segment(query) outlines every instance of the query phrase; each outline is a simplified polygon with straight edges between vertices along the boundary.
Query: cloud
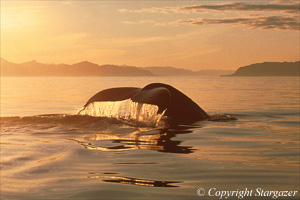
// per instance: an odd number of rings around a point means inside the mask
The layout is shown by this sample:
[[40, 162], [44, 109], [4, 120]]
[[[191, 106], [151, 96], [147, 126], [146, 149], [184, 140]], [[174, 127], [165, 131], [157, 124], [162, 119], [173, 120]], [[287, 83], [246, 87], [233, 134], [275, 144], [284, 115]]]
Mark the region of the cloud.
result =
[[224, 4], [206, 5], [200, 5], [188, 6], [176, 8], [176, 9], [185, 11], [200, 12], [211, 10], [212, 11], [280, 11], [288, 13], [295, 13], [299, 12], [299, 8], [300, 4], [299, 3], [291, 4], [278, 4], [273, 3], [269, 4], [250, 4], [238, 2], [235, 2], [231, 3]]
[[168, 7], [163, 8], [161, 7], [152, 7], [150, 8], [145, 8], [137, 10], [124, 9], [120, 9], [117, 11], [122, 12], [137, 13], [161, 13], [166, 14], [170, 13], [171, 9], [171, 6], [170, 8]]
[[[249, 14], [246, 18], [204, 19], [198, 19], [186, 20], [178, 21], [172, 24], [190, 24], [194, 25], [217, 24], [225, 24], [240, 25], [247, 26], [251, 28], [268, 29], [286, 30], [299, 31], [300, 24], [299, 23], [299, 15], [300, 5], [299, 1], [287, 0], [282, 0], [274, 2], [267, 4], [250, 4], [238, 2], [229, 3], [225, 4], [203, 5], [185, 6], [186, 7], [176, 8], [184, 11], [195, 12], [220, 11], [228, 11], [232, 12], [236, 11], [243, 12], [257, 12], [256, 17], [249, 17], [254, 15]], [[277, 15], [270, 15], [270, 11], [273, 14]]]
[[145, 8], [137, 10], [123, 9], [119, 9], [119, 12], [143, 13], [162, 13], [166, 14], [173, 13], [184, 13], [195, 12], [218, 11], [277, 11], [275, 12], [281, 11], [287, 13], [298, 13], [300, 9], [300, 5], [299, 0], [280, 0], [267, 4], [252, 4], [240, 2], [234, 2], [221, 4], [203, 5], [184, 6], [178, 7], [157, 7]]
[[242, 18], [220, 19], [197, 19], [185, 20], [181, 20], [174, 22], [171, 23], [174, 24], [187, 24], [196, 25], [215, 24], [225, 24], [242, 25], [247, 26], [251, 28], [270, 29], [288, 30], [299, 31], [300, 27], [299, 21], [295, 18], [294, 17], [276, 16], [265, 16], [267, 17], [246, 18]]
[[134, 25], [132, 24], [137, 24], [137, 22], [129, 21], [122, 21], [123, 24], [129, 24]]
[[[215, 16], [220, 14], [226, 12], [227, 16], [232, 17], [231, 13], [235, 12], [241, 15], [246, 17], [242, 18], [240, 17], [234, 18], [222, 18], [226, 15], [224, 15], [220, 18], [193, 19], [187, 20], [180, 20], [173, 22], [156, 22], [151, 21], [152, 24], [159, 26], [177, 25], [184, 24], [198, 25], [217, 24], [240, 25], [247, 26], [251, 28], [266, 29], [273, 29], [282, 30], [299, 31], [300, 24], [299, 23], [300, 19], [299, 17], [300, 5], [299, 0], [277, 0], [267, 4], [254, 3], [236, 2], [225, 3], [221, 4], [205, 4], [188, 6], [170, 7], [157, 7], [145, 8], [138, 10], [131, 10], [123, 9], [118, 11], [123, 12], [146, 13], [144, 12], [170, 14], [172, 13], [178, 16], [177, 14], [181, 13], [189, 14], [193, 13], [193, 15], [204, 12], [211, 13]], [[137, 24], [141, 24], [142, 21], [134, 23]]]
[[271, 3], [280, 4], [294, 4], [299, 3], [299, 0], [276, 0]]
[[138, 21], [122, 21], [123, 24], [129, 24], [134, 25], [139, 24], [143, 24], [156, 23], [155, 21], [151, 20], [142, 20]]

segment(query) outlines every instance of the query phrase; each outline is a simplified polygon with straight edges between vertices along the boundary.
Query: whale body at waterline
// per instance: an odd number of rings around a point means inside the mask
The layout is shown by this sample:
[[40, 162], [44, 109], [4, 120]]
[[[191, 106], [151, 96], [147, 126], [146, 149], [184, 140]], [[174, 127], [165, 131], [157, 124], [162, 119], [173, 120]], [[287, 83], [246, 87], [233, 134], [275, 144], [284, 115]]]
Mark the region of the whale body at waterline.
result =
[[208, 114], [198, 105], [194, 101], [184, 94], [175, 88], [169, 85], [161, 83], [151, 83], [143, 88], [127, 87], [112, 88], [103, 90], [99, 92], [90, 98], [84, 106], [83, 110], [90, 105], [96, 102], [114, 102], [123, 101], [128, 99], [139, 104], [155, 105], [158, 107], [157, 114], [163, 114], [166, 118], [167, 123], [174, 125], [174, 124], [179, 125], [179, 124], [186, 125], [191, 124], [198, 121], [203, 120], [209, 119]]

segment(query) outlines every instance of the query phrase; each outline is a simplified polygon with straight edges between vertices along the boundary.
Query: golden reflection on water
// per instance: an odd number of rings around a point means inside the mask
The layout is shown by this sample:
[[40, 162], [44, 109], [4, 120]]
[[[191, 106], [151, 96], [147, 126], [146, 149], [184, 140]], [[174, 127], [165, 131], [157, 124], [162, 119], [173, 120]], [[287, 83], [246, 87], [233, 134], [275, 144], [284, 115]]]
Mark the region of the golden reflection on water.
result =
[[173, 185], [173, 183], [181, 183], [181, 181], [165, 181], [151, 180], [136, 178], [120, 176], [116, 176], [98, 175], [91, 175], [86, 178], [93, 179], [101, 179], [105, 182], [115, 183], [126, 184], [134, 185], [138, 186], [153, 187], [180, 187], [176, 185]]
[[[98, 151], [107, 153], [134, 150], [150, 150], [168, 153], [180, 153], [184, 156], [178, 159], [189, 158], [200, 161], [199, 163], [213, 163], [221, 166], [220, 168], [229, 168], [250, 169], [255, 168], [297, 171], [299, 166], [299, 162], [295, 160], [290, 160], [283, 156], [273, 156], [272, 152], [277, 151], [279, 147], [283, 150], [293, 150], [299, 145], [299, 141], [295, 141], [287, 134], [285, 138], [269, 137], [266, 135], [242, 135], [237, 133], [231, 134], [226, 134], [226, 123], [223, 128], [223, 134], [212, 133], [206, 132], [212, 128], [188, 128], [172, 130], [158, 129], [149, 130], [146, 128], [135, 129], [129, 128], [118, 133], [111, 132], [82, 135], [72, 138], [71, 137], [66, 140], [50, 136], [38, 138], [34, 138], [39, 135], [16, 137], [16, 143], [6, 139], [2, 140], [2, 144], [3, 150], [1, 160], [1, 165], [2, 169], [5, 174], [1, 176], [2, 180], [2, 187], [6, 192], [17, 193], [37, 193], [42, 188], [46, 188], [50, 186], [55, 187], [58, 182], [68, 179], [69, 180], [80, 181], [81, 186], [89, 186], [90, 182], [83, 183], [85, 179], [100, 179], [106, 183], [116, 183], [125, 185], [129, 185], [149, 187], [180, 187], [187, 188], [191, 181], [182, 179], [175, 179], [177, 181], [168, 181], [142, 178], [145, 174], [121, 176], [119, 172], [126, 163], [128, 166], [139, 164], [145, 166], [152, 164], [159, 164], [152, 162], [144, 162], [138, 158], [134, 159], [135, 163], [127, 163], [121, 161], [120, 158], [113, 159], [113, 164], [104, 159], [105, 164], [89, 163], [80, 165], [78, 161], [74, 161], [76, 165], [69, 164], [62, 169], [60, 166], [64, 166], [75, 152], [70, 153], [69, 149], [63, 147], [70, 147], [74, 148], [74, 141], [87, 150]], [[106, 174], [96, 173], [85, 176], [86, 171], [104, 170], [111, 169], [114, 164], [113, 170], [119, 173]], [[193, 137], [205, 137], [202, 139], [197, 139], [195, 144]], [[64, 146], [66, 141], [70, 142], [71, 146]], [[13, 148], [17, 154], [15, 155], [10, 152]], [[17, 183], [21, 176], [22, 183], [18, 184]], [[167, 180], [175, 180], [171, 176]], [[194, 185], [204, 180], [200, 179]], [[77, 170], [81, 173], [74, 174]], [[212, 124], [216, 122], [207, 122]]]
[[248, 167], [255, 166], [259, 167], [260, 166], [272, 166], [280, 168], [284, 163], [284, 167], [294, 167], [294, 170], [298, 170], [299, 165], [299, 161], [286, 160], [286, 158], [282, 157], [266, 156], [262, 156], [262, 151], [272, 151], [272, 148], [268, 149], [268, 148], [254, 150], [253, 148], [236, 148], [228, 146], [214, 146], [213, 145], [209, 146], [193, 147], [197, 149], [193, 154], [186, 156], [202, 160], [209, 161], [213, 161], [221, 163], [232, 163], [241, 164]]
[[[299, 155], [299, 147], [300, 143], [298, 134], [297, 133], [297, 128], [290, 128], [289, 131], [284, 132], [278, 131], [283, 129], [286, 127], [278, 126], [268, 126], [268, 129], [264, 129], [261, 123], [253, 123], [249, 125], [243, 126], [244, 124], [236, 125], [234, 130], [230, 129], [226, 130], [224, 126], [219, 126], [223, 129], [223, 133], [218, 133], [218, 129], [213, 129], [217, 132], [212, 131], [207, 133], [205, 142], [199, 142], [203, 145], [196, 145], [192, 147], [196, 150], [192, 154], [186, 155], [189, 157], [205, 161], [211, 161], [226, 164], [239, 164], [241, 168], [262, 167], [260, 168], [270, 167], [280, 169], [288, 168], [291, 170], [298, 171], [300, 163], [298, 159], [294, 156]], [[250, 130], [248, 126], [252, 127]]]
[[[166, 81], [182, 90], [208, 112], [244, 113], [235, 122], [201, 122], [202, 128], [191, 128], [176, 130], [153, 130], [135, 129], [131, 127], [126, 130], [110, 122], [101, 123], [98, 119], [75, 117], [67, 117], [48, 122], [41, 119], [23, 120], [16, 119], [1, 129], [1, 193], [21, 196], [34, 194], [37, 200], [43, 193], [45, 198], [62, 194], [66, 196], [79, 190], [83, 191], [98, 190], [103, 187], [111, 191], [126, 186], [145, 186], [141, 191], [145, 188], [176, 186], [176, 191], [196, 194], [195, 188], [209, 184], [237, 189], [242, 184], [248, 186], [275, 187], [270, 189], [275, 190], [299, 188], [299, 113], [299, 79], [285, 79], [279, 82], [277, 78], [268, 80], [268, 84], [261, 84], [260, 79], [253, 79], [203, 78], [194, 78], [195, 83], [191, 84], [185, 78], [179, 81], [177, 77]], [[64, 114], [75, 113], [95, 91], [124, 84], [129, 86], [138, 83], [140, 87], [151, 81], [144, 78], [138, 80], [119, 79], [60, 79], [55, 78], [35, 79], [13, 79], [3, 89], [1, 94], [2, 114], [6, 116], [21, 116], [41, 114], [64, 113]], [[118, 172], [113, 174], [105, 174], [106, 171]], [[191, 186], [189, 191], [181, 190]], [[160, 189], [161, 194], [168, 193]], [[79, 80], [84, 83], [78, 85]], [[266, 91], [272, 85], [271, 89]]]
[[[181, 141], [176, 141], [170, 140], [178, 134], [182, 134], [192, 132], [184, 130], [180, 131], [173, 131], [162, 129], [157, 129], [149, 133], [137, 131], [133, 131], [132, 133], [126, 134], [110, 134], [112, 133], [104, 134], [92, 134], [85, 137], [83, 141], [76, 139], [69, 139], [77, 142], [85, 148], [90, 150], [109, 151], [116, 151], [137, 150], [137, 149], [144, 150], [153, 150], [162, 152], [177, 153], [192, 153], [193, 149], [188, 146], [181, 146]], [[100, 146], [100, 144], [93, 144], [93, 141], [111, 141], [111, 143], [117, 143], [118, 145], [109, 146], [109, 147]]]
[[[25, 157], [20, 157], [20, 153], [16, 153], [16, 155], [10, 155], [10, 156], [6, 154], [1, 156], [1, 190], [12, 193], [33, 193], [37, 192], [42, 188], [44, 188], [50, 185], [55, 181], [66, 178], [64, 176], [56, 177], [48, 174], [54, 173], [56, 169], [51, 167], [51, 165], [55, 165], [56, 162], [60, 162], [64, 160], [67, 156], [64, 152], [49, 156], [48, 157], [42, 154], [32, 151], [31, 153], [24, 151], [26, 153]], [[1, 148], [3, 149], [3, 145]]]

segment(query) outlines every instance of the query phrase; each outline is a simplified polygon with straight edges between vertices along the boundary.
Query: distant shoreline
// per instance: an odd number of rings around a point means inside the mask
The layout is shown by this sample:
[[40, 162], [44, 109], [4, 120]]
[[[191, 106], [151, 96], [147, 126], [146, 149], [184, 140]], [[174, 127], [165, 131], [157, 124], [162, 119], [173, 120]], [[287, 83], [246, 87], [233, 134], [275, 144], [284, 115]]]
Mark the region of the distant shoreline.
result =
[[231, 76], [248, 77], [263, 77], [274, 76], [278, 77], [291, 76], [300, 76], [300, 61], [294, 62], [270, 62], [258, 63], [238, 68], [236, 71], [232, 70], [206, 70], [194, 71], [180, 68], [168, 67], [139, 67], [123, 65], [122, 66], [114, 65], [100, 65], [86, 61], [70, 65], [66, 64], [49, 64], [39, 63], [34, 60], [29, 62], [21, 63], [13, 63], [1, 58], [1, 77], [158, 77], [174, 77], [179, 76], [192, 77], [205, 76], [207, 77], [212, 76], [233, 77]]
[[300, 76], [300, 61], [296, 61], [298, 62], [270, 62], [258, 63], [238, 68], [235, 73], [228, 75], [224, 75], [222, 76], [226, 76], [253, 77], [267, 77], [272, 76], [276, 77], [285, 76], [285, 77], [290, 76]]

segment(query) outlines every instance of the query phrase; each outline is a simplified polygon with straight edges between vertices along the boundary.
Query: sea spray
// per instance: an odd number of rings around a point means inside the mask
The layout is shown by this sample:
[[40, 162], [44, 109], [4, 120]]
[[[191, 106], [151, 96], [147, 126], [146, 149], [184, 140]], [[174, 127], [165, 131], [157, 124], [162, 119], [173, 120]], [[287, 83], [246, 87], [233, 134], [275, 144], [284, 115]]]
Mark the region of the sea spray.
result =
[[130, 99], [120, 101], [109, 101], [93, 102], [89, 104], [78, 113], [80, 115], [87, 115], [97, 117], [103, 117], [114, 118], [128, 121], [129, 122], [140, 125], [155, 127], [159, 126], [165, 111], [159, 114], [158, 113], [159, 107], [156, 105], [134, 102]]

